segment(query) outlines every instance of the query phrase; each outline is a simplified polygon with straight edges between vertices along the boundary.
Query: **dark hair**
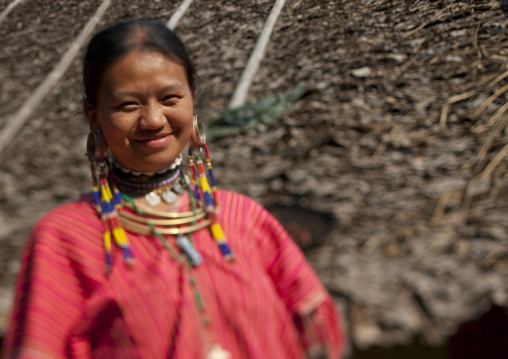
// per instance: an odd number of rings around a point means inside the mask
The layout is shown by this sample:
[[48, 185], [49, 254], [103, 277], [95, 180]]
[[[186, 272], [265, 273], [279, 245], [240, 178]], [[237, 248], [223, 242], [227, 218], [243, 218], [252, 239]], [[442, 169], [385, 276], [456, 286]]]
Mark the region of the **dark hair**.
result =
[[158, 52], [183, 66], [185, 70], [187, 79], [191, 91], [194, 95], [197, 89], [195, 70], [184, 45], [178, 37], [168, 28], [163, 24], [151, 21], [130, 20], [118, 23], [99, 32], [89, 42], [84, 60], [83, 67], [84, 101], [95, 107], [97, 93], [101, 84], [102, 77], [107, 69], [117, 61], [134, 50], [146, 50]]

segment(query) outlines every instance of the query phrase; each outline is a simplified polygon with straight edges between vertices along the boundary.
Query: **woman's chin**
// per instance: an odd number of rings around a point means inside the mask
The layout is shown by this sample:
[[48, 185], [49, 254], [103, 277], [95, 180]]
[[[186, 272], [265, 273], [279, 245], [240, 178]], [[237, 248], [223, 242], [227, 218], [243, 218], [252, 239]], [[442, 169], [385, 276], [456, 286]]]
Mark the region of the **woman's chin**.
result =
[[165, 156], [162, 158], [152, 158], [153, 156], [148, 158], [136, 161], [124, 161], [117, 159], [120, 163], [122, 165], [134, 171], [145, 172], [153, 172], [165, 169], [172, 165], [176, 159], [179, 155], [175, 156], [170, 156], [172, 157]]

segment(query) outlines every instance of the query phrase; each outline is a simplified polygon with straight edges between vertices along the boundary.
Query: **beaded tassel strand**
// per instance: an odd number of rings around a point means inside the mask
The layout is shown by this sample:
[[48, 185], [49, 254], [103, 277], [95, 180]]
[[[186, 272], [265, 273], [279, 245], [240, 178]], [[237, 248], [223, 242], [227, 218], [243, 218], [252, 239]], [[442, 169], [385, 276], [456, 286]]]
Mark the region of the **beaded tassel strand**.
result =
[[100, 214], [102, 210], [101, 208], [100, 193], [100, 188], [99, 181], [96, 168], [96, 164], [95, 162], [91, 162], [92, 184], [92, 190], [93, 198], [95, 209], [98, 214]]
[[101, 193], [101, 206], [102, 208], [101, 219], [105, 226], [104, 243], [107, 255], [107, 272], [111, 269], [112, 264], [111, 259], [111, 235], [115, 240], [115, 241], [122, 251], [125, 263], [131, 265], [133, 262], [133, 257], [130, 248], [127, 236], [120, 222], [116, 208], [116, 202], [112, 194], [110, 186], [107, 179], [106, 175], [103, 171], [100, 175]]
[[[118, 215], [117, 208], [121, 208], [122, 204], [121, 199], [121, 195], [113, 181], [111, 187], [107, 177], [106, 170], [108, 166], [106, 162], [102, 162], [98, 163], [94, 161], [91, 165], [92, 171], [92, 189], [95, 207], [97, 212], [100, 216], [104, 228], [103, 241], [105, 251], [106, 273], [108, 276], [112, 267], [112, 237], [122, 250], [124, 262], [130, 266], [134, 261], [127, 236], [124, 229], [121, 224]], [[99, 167], [99, 174], [96, 172]]]
[[199, 191], [197, 179], [195, 166], [192, 153], [192, 147], [189, 147], [189, 156], [188, 154], [189, 160], [189, 164], [191, 172], [192, 178], [192, 183], [194, 187], [193, 196], [195, 200], [199, 201], [201, 197]]
[[[179, 234], [176, 237], [177, 246], [187, 255], [187, 263], [194, 268], [202, 263], [201, 255], [193, 248], [192, 240], [189, 241], [186, 236]], [[191, 270], [189, 273], [189, 283], [192, 289], [197, 308], [202, 318], [203, 325], [207, 326], [209, 324], [209, 320], [206, 314], [204, 303], [201, 294], [197, 288], [195, 279]], [[181, 256], [177, 254], [169, 244], [166, 239], [156, 228], [151, 222], [147, 222], [150, 228], [155, 237], [159, 239], [164, 247], [170, 254], [176, 262], [184, 265], [184, 261]], [[125, 194], [121, 194], [123, 200], [131, 203], [134, 209], [139, 215], [143, 215], [143, 211], [137, 207], [134, 200]], [[191, 204], [194, 211], [196, 208], [195, 200], [192, 197], [190, 187], [187, 182], [184, 175], [182, 173], [182, 177], [184, 185], [189, 192], [190, 198], [192, 198]]]
[[206, 155], [205, 160], [207, 164], [208, 173], [210, 178], [210, 184], [214, 202], [215, 206], [215, 209], [216, 213], [219, 213], [219, 203], [217, 197], [217, 190], [215, 180], [213, 173], [212, 166], [209, 153], [208, 146], [204, 143], [202, 144], [205, 149], [205, 151]]
[[[210, 187], [207, 178], [203, 162], [199, 156], [196, 156], [196, 165], [198, 172], [200, 186], [208, 216], [211, 222], [210, 226], [210, 230], [213, 237], [224, 258], [228, 261], [234, 261], [234, 256], [228, 244], [221, 225], [220, 224], [217, 219], [218, 204], [215, 203], [214, 198], [217, 196], [212, 195]], [[192, 157], [192, 147], [189, 147], [189, 157]], [[204, 145], [206, 154], [208, 153], [206, 145]], [[213, 187], [215, 190], [215, 182], [213, 179]], [[207, 164], [209, 161], [209, 155], [207, 154], [208, 159]], [[210, 162], [209, 168], [211, 168], [211, 164]], [[193, 173], [193, 178], [196, 176]], [[193, 168], [195, 172], [194, 165]]]
[[114, 197], [115, 208], [118, 210], [119, 209], [123, 207], [122, 195], [118, 188], [116, 184], [115, 176], [113, 174], [111, 170], [109, 173], [109, 181]]
[[[202, 262], [202, 258], [200, 254], [194, 247], [193, 242], [192, 235], [190, 232], [187, 237], [180, 233], [177, 236], [177, 243], [182, 250], [186, 253], [189, 259], [189, 264], [194, 267], [199, 266]], [[186, 179], [184, 173], [181, 176], [185, 189], [189, 193], [190, 204], [193, 211], [196, 211], [196, 201], [193, 197], [191, 189]], [[195, 221], [190, 224], [193, 225], [196, 223]]]

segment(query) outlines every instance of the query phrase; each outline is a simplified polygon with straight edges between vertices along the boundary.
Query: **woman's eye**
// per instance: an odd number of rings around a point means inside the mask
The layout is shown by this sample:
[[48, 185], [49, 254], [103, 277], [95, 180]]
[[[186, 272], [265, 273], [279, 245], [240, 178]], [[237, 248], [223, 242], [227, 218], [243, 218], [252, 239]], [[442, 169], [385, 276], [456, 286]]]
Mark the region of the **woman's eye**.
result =
[[135, 109], [137, 107], [137, 103], [133, 102], [131, 102], [127, 101], [122, 103], [117, 106], [116, 107], [116, 108], [121, 109], [128, 110]]
[[167, 95], [169, 96], [165, 96], [162, 100], [162, 103], [167, 104], [171, 104], [175, 102], [178, 98], [178, 96], [174, 95]]

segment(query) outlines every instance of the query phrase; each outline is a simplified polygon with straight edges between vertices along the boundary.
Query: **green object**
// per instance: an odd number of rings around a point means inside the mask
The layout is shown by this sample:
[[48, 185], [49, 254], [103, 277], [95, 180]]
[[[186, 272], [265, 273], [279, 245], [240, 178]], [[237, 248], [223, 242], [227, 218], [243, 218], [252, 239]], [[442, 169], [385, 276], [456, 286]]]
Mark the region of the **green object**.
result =
[[244, 105], [227, 110], [223, 112], [216, 118], [205, 124], [205, 130], [208, 143], [224, 137], [236, 135], [243, 132], [257, 128], [260, 124], [267, 125], [272, 125], [280, 117], [284, 110], [291, 108], [296, 102], [296, 101], [302, 97], [306, 90], [306, 85], [300, 82], [292, 91], [264, 98], [255, 103]]

